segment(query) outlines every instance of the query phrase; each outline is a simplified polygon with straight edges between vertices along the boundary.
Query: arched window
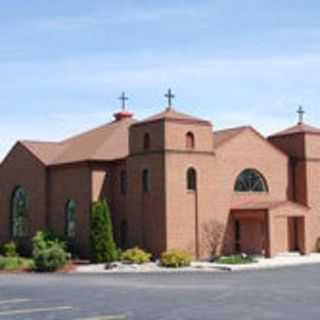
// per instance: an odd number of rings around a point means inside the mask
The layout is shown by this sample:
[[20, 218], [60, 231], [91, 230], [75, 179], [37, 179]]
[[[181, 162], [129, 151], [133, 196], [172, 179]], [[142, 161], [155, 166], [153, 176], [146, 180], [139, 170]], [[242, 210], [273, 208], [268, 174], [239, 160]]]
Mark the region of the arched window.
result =
[[187, 177], [186, 175], [187, 183], [187, 190], [191, 191], [195, 191], [197, 188], [197, 174], [195, 169], [193, 168], [189, 168], [187, 172]]
[[195, 141], [194, 134], [192, 132], [188, 132], [186, 135], [186, 148], [189, 149], [194, 149], [195, 147]]
[[11, 217], [11, 229], [12, 237], [16, 238], [19, 237], [23, 237], [27, 235], [27, 196], [25, 191], [22, 187], [18, 187], [14, 192], [12, 197], [11, 210], [12, 208]]
[[234, 187], [234, 191], [239, 192], [267, 192], [268, 190], [267, 185], [264, 178], [263, 177], [258, 171], [251, 169], [247, 169], [243, 171], [242, 171], [238, 177], [237, 176], [236, 182]]
[[149, 150], [150, 148], [150, 136], [147, 132], [144, 136], [143, 144], [144, 150]]
[[127, 174], [125, 170], [122, 170], [120, 173], [120, 191], [122, 194], [126, 194], [127, 192]]
[[150, 174], [148, 169], [144, 169], [142, 173], [142, 186], [143, 192], [149, 192], [151, 188], [150, 185]]
[[75, 238], [76, 232], [76, 204], [74, 200], [70, 200], [67, 202], [66, 209], [66, 226], [65, 231], [66, 237], [71, 238]]

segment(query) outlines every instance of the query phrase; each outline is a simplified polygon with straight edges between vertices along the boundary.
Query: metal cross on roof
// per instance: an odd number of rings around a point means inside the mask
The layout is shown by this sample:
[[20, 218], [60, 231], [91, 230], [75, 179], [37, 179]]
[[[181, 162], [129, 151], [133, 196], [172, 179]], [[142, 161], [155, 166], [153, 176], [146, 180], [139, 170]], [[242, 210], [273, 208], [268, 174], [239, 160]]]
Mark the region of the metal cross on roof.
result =
[[168, 108], [171, 109], [172, 105], [172, 101], [175, 97], [175, 95], [173, 94], [171, 89], [169, 87], [167, 94], [166, 92], [165, 96], [168, 100]]
[[302, 124], [304, 119], [304, 116], [305, 112], [302, 106], [300, 105], [297, 111], [297, 112], [299, 116], [299, 120], [298, 124]]
[[126, 101], [130, 99], [125, 95], [125, 92], [122, 92], [121, 96], [117, 99], [121, 100], [122, 104], [122, 110], [124, 111], [126, 108]]

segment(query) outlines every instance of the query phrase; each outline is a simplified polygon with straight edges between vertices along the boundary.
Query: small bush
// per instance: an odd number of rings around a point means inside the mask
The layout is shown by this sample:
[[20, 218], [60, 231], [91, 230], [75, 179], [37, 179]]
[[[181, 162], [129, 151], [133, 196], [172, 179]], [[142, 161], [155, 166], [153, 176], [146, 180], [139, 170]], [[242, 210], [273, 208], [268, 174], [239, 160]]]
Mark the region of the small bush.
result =
[[17, 257], [18, 255], [17, 251], [17, 247], [15, 243], [12, 241], [3, 245], [2, 252], [5, 257]]
[[192, 259], [191, 255], [187, 252], [182, 250], [170, 250], [163, 253], [162, 253], [160, 261], [161, 265], [165, 267], [172, 268], [176, 268], [190, 266]]
[[218, 258], [215, 262], [217, 263], [224, 264], [229, 264], [233, 265], [238, 264], [248, 264], [256, 262], [256, 261], [253, 257], [243, 254], [241, 255], [237, 255], [222, 257]]
[[135, 264], [143, 264], [149, 262], [151, 257], [151, 254], [148, 253], [141, 249], [137, 247], [124, 251], [121, 255], [121, 259], [124, 263]]
[[91, 220], [91, 231], [90, 235], [91, 249], [91, 261], [95, 263], [114, 262], [118, 257], [118, 252], [113, 236], [112, 224], [109, 206], [105, 200], [96, 202], [92, 205]]
[[65, 244], [60, 240], [54, 237], [55, 236], [51, 233], [39, 231], [35, 236], [32, 241], [33, 247], [33, 257], [35, 270], [41, 272], [51, 272], [56, 270], [64, 266], [67, 262], [69, 256], [65, 249]]
[[18, 257], [1, 257], [0, 260], [0, 270], [11, 271], [13, 271], [25, 269], [32, 269], [33, 265], [33, 261], [30, 259], [26, 259]]

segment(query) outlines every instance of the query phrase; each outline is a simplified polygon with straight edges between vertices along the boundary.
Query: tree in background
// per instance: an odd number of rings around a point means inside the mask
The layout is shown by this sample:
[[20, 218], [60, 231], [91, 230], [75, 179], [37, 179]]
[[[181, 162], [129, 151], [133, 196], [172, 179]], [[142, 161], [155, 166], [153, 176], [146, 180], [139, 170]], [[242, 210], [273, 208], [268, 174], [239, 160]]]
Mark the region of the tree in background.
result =
[[95, 202], [92, 206], [91, 217], [90, 241], [91, 243], [91, 261], [97, 263], [112, 262], [116, 260], [118, 256], [118, 252], [116, 246], [113, 236], [113, 231], [111, 218], [109, 206], [105, 200]]

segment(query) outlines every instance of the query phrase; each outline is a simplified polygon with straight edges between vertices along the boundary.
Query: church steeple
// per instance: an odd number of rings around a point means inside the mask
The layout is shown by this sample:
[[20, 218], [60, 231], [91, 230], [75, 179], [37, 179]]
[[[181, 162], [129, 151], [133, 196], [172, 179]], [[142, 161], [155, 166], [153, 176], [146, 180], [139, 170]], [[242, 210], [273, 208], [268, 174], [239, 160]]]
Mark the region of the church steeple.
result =
[[129, 99], [126, 95], [125, 92], [122, 92], [120, 97], [118, 98], [121, 102], [121, 111], [114, 114], [115, 119], [116, 121], [120, 121], [120, 120], [128, 118], [132, 118], [133, 114], [127, 111], [126, 101], [130, 100]]

